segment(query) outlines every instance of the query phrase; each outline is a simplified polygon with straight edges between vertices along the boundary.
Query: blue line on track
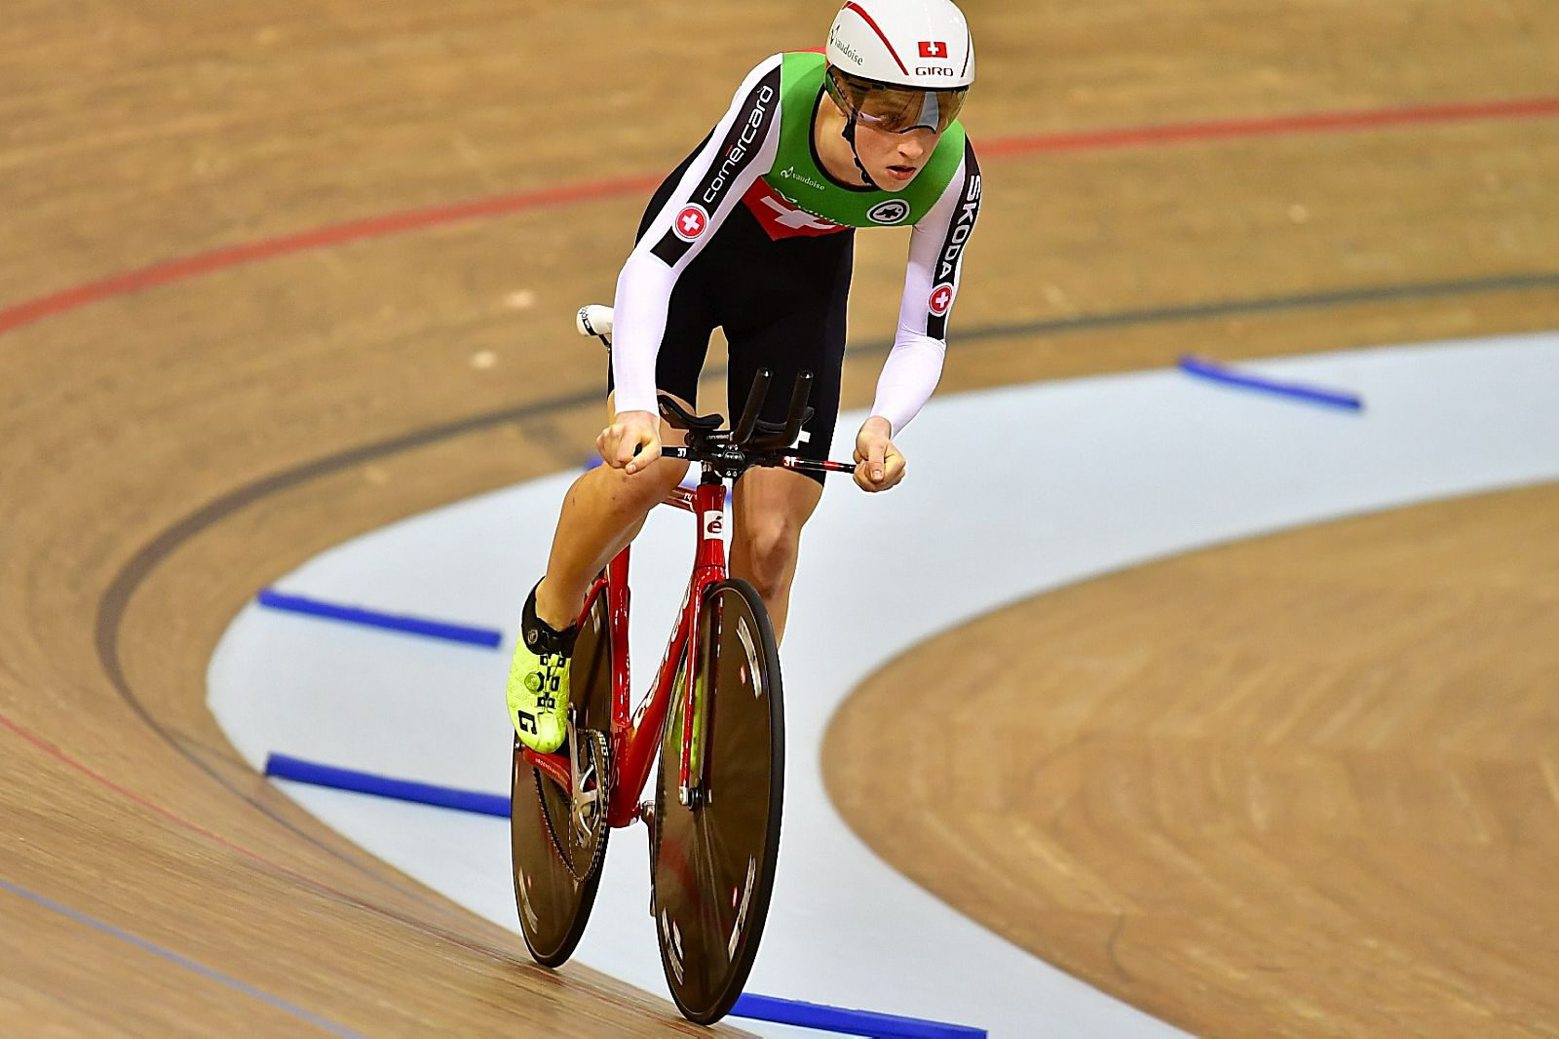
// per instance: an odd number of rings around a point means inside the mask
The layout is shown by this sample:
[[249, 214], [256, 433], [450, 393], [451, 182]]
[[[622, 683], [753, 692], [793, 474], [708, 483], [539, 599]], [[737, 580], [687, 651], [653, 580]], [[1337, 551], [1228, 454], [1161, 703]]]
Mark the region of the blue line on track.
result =
[[[732, 1012], [734, 1016], [829, 1031], [840, 1034], [877, 1037], [881, 1039], [985, 1039], [987, 1033], [982, 1029], [757, 995], [742, 995]], [[510, 797], [391, 778], [367, 772], [324, 765], [274, 753], [268, 756], [264, 772], [270, 777], [433, 806], [507, 818], [510, 813]]]
[[320, 764], [280, 754], [268, 755], [264, 775], [314, 785], [469, 812], [506, 818], [510, 815], [510, 799], [508, 795], [490, 794], [392, 778], [370, 773]]
[[360, 1035], [320, 1016], [141, 938], [1, 879], [0, 889], [131, 945], [226, 986], [338, 1036], [361, 1039]]
[[1282, 382], [1233, 370], [1186, 354], [1179, 360], [1179, 367], [1189, 374], [1211, 381], [1244, 389], [1250, 389], [1303, 402], [1352, 411], [1362, 411], [1363, 403], [1360, 397], [1350, 393]]
[[495, 649], [502, 643], [503, 635], [498, 631], [404, 615], [389, 614], [354, 606], [343, 606], [301, 596], [289, 595], [267, 589], [261, 591], [256, 599], [259, 605], [276, 610], [409, 634]]
[[732, 1016], [877, 1039], [986, 1039], [988, 1033], [982, 1029], [913, 1018], [862, 1011], [756, 995], [742, 995], [731, 1012]]

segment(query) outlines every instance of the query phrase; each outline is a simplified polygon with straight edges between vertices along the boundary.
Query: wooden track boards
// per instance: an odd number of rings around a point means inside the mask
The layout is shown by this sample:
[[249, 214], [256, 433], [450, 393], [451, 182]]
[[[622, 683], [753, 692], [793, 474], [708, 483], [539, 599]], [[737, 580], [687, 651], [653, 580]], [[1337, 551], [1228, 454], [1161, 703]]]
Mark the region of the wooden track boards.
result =
[[[518, 942], [363, 857], [237, 763], [204, 707], [205, 662], [227, 620], [257, 588], [325, 547], [408, 513], [579, 462], [598, 424], [601, 359], [568, 331], [573, 306], [608, 294], [647, 188], [336, 244], [197, 273], [80, 306], [54, 293], [175, 260], [394, 213], [575, 183], [654, 179], [696, 142], [743, 71], [767, 50], [815, 45], [832, 7], [672, 3], [632, 8], [600, 4], [257, 2], [242, 7], [15, 1], [0, 34], [0, 308], [46, 301], [0, 331], [0, 786], [6, 825], [0, 875], [26, 890], [350, 1028], [380, 1035], [449, 1031], [592, 1035], [683, 1033], [667, 1005], [573, 968], [559, 978], [526, 966]], [[973, 247], [944, 390], [1164, 364], [1189, 347], [1226, 359], [1556, 325], [1559, 297], [1552, 284], [1512, 279], [1558, 272], [1559, 120], [1525, 119], [1022, 156], [987, 154], [988, 208]], [[986, 4], [967, 4], [981, 41], [982, 85], [967, 114], [977, 143], [1036, 134], [1551, 93], [1559, 13], [1543, 0], [1480, 7], [1387, 3]], [[0, 892], [3, 1019], [84, 1034], [209, 1034], [241, 1022], [277, 1035], [303, 1020], [35, 902]], [[863, 238], [853, 328], [866, 345], [892, 329], [903, 241], [890, 233]], [[846, 407], [866, 404], [882, 355], [862, 348], [847, 366]], [[1269, 919], [1279, 938], [1302, 944], [1309, 918], [1298, 912]], [[1201, 994], [1182, 992], [1158, 1011], [1189, 1021]], [[1264, 1006], [1292, 1021], [1299, 1003], [1278, 989]], [[1189, 958], [1184, 934], [1166, 933], [1158, 956]]]

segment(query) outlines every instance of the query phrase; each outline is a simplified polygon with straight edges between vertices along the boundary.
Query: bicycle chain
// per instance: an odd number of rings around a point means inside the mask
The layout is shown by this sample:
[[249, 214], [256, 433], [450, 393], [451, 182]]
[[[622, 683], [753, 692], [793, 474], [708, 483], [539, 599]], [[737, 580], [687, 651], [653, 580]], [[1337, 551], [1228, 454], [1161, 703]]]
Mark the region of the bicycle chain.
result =
[[[589, 864], [582, 873], [576, 869], [573, 856], [564, 848], [566, 844], [571, 846], [572, 842], [559, 837], [543, 784], [552, 782], [543, 778], [539, 769], [533, 767], [532, 775], [547, 835], [554, 851], [564, 864], [576, 883], [583, 884], [598, 870], [604, 858], [607, 802], [607, 796], [610, 790], [610, 759], [606, 735], [594, 730], [584, 730], [594, 751], [596, 774], [596, 789], [601, 793]], [[572, 829], [569, 819], [564, 827], [571, 833]]]

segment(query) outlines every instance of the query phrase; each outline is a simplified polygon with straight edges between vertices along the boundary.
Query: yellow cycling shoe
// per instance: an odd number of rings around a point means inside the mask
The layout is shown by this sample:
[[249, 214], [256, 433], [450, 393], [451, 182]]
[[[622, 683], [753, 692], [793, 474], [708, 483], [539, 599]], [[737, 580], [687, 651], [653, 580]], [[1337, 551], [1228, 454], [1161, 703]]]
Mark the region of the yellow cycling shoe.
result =
[[522, 624], [507, 683], [507, 704], [511, 722], [521, 742], [527, 747], [540, 753], [554, 753], [562, 747], [567, 735], [569, 696], [569, 674], [575, 629], [559, 632], [539, 621], [534, 614], [534, 589], [526, 604]]
[[537, 655], [522, 644], [517, 649], [508, 680], [507, 701], [511, 721], [522, 743], [533, 750], [545, 753], [557, 752], [566, 738], [569, 695], [569, 658], [560, 654]]

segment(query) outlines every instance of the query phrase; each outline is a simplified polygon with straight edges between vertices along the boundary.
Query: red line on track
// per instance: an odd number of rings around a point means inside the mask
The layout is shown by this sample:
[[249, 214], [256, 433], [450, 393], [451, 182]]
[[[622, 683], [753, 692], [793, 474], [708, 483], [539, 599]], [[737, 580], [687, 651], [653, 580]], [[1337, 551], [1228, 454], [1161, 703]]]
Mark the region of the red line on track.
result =
[[[369, 218], [181, 258], [96, 281], [0, 309], [0, 334], [97, 302], [232, 267], [314, 249], [477, 219], [501, 216], [646, 191], [658, 185], [659, 177], [637, 177], [595, 182], [496, 197]], [[1373, 110], [1214, 121], [1000, 139], [981, 144], [980, 152], [988, 158], [1311, 133], [1349, 131], [1488, 120], [1559, 116], [1559, 96]]]
[[497, 217], [532, 209], [544, 209], [647, 190], [659, 184], [657, 179], [639, 177], [574, 185], [391, 214], [326, 227], [287, 236], [243, 244], [170, 261], [76, 287], [0, 310], [0, 335], [44, 318], [55, 316], [95, 302], [229, 268], [314, 249], [483, 218]]
[[979, 146], [981, 155], [1004, 156], [1098, 150], [1147, 145], [1370, 129], [1489, 120], [1559, 116], [1559, 97], [1460, 103], [1350, 112], [1301, 114], [1290, 116], [1196, 122], [1100, 131], [1040, 135], [1023, 138], [1008, 138]]
[[59, 747], [0, 714], [0, 724], [51, 757], [138, 805], [181, 827], [192, 831], [256, 861], [283, 872], [290, 872], [214, 832], [186, 819], [126, 788], [68, 755]]

